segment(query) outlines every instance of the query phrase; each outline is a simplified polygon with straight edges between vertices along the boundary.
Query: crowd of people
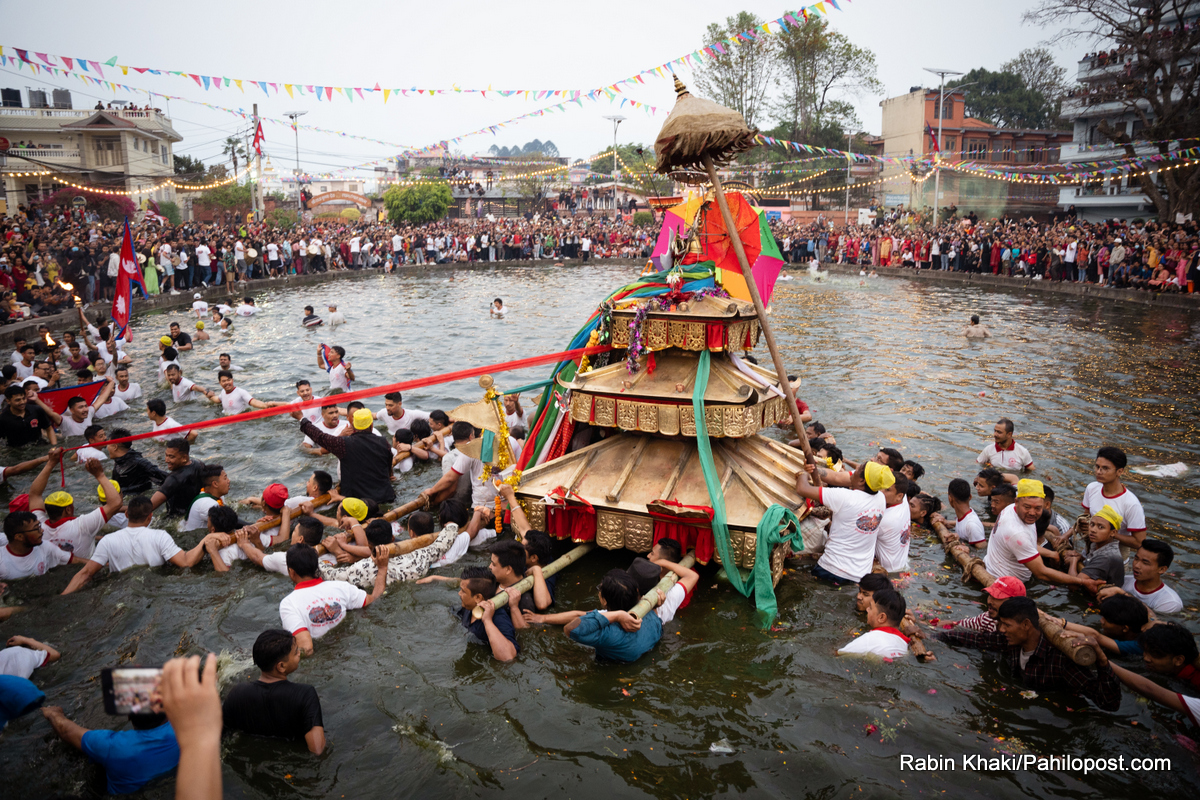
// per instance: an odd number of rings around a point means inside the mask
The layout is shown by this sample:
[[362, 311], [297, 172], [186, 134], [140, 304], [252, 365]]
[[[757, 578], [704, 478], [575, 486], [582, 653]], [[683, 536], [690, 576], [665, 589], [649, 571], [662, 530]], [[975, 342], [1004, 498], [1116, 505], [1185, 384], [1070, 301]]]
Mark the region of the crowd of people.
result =
[[[212, 769], [212, 726], [304, 742], [313, 754], [327, 747], [317, 690], [288, 679], [351, 612], [380, 602], [390, 582], [446, 583], [458, 589], [458, 617], [467, 637], [502, 662], [520, 657], [523, 628], [552, 624], [603, 659], [629, 663], [647, 656], [699, 587], [677, 540], [661, 538], [647, 555], [603, 576], [594, 607], [558, 608], [556, 576], [543, 573], [562, 545], [531, 525], [507, 482], [484, 480], [483, 428], [440, 409], [410, 409], [399, 392], [386, 394], [378, 408], [337, 400], [356, 377], [343, 347], [319, 347], [313, 376], [296, 375], [295, 397], [261, 398], [237, 385], [241, 368], [223, 353], [213, 386], [190, 367], [197, 351], [215, 347], [201, 323], [259, 325], [253, 297], [211, 306], [197, 294], [191, 311], [200, 323], [194, 333], [172, 322], [158, 338], [158, 385], [144, 388], [129, 379], [128, 335], [78, 310], [78, 327], [46, 332], [55, 345], [19, 341], [0, 373], [0, 439], [30, 456], [0, 472], [5, 484], [32, 473], [26, 491], [11, 498], [0, 538], [0, 581], [39, 580], [58, 568], [76, 570], [61, 593], [89, 592], [98, 575], [169, 564], [182, 569], [261, 570], [287, 576], [291, 591], [280, 590], [279, 622], [265, 620], [252, 652], [261, 677], [231, 688], [217, 717], [211, 670], [177, 662], [165, 669], [160, 704], [130, 717], [132, 731], [85, 730], [54, 705], [41, 710], [57, 735], [105, 768], [110, 793], [134, 792], [163, 773]], [[1033, 455], [1015, 439], [1014, 422], [1001, 418], [971, 469], [940, 492], [920, 487], [925, 468], [889, 446], [853, 462], [801, 403], [816, 461], [798, 476], [796, 492], [819, 508], [804, 524], [805, 557], [815, 580], [852, 588], [867, 631], [837, 652], [904, 659], [914, 643], [999, 652], [1012, 680], [1031, 690], [1073, 692], [1109, 712], [1120, 706], [1122, 685], [1200, 721], [1200, 659], [1192, 632], [1171, 617], [1184, 607], [1179, 594], [1163, 580], [1175, 557], [1171, 543], [1148, 536], [1144, 508], [1123, 481], [1128, 459], [1118, 447], [1099, 447], [1077, 519], [1056, 509], [1053, 488], [1036, 479]], [[872, 228], [775, 225], [784, 250], [796, 262], [868, 259], [871, 265], [977, 269], [1001, 247], [995, 271], [1023, 269], [1047, 279], [1086, 280], [1094, 259], [1096, 281], [1114, 282], [1122, 265], [1158, 254], [1196, 266], [1194, 225], [1090, 225], [1070, 218], [1046, 227], [1023, 221], [982, 222], [966, 217], [922, 236], [899, 217]], [[175, 271], [168, 292], [288, 270], [328, 269], [368, 267], [389, 256], [403, 264], [406, 237], [437, 254], [478, 233], [473, 221], [408, 229], [372, 224], [306, 229], [301, 250], [279, 245], [271, 230], [190, 226], [168, 230], [140, 224], [134, 234], [148, 261], [187, 254], [188, 269]], [[169, 415], [176, 403], [207, 402], [227, 416], [253, 409], [290, 408], [298, 452], [318, 460], [302, 485], [234, 487], [223, 465], [191, 456], [200, 431], [182, 426]], [[946, 527], [979, 553], [994, 582], [982, 594], [983, 613], [953, 623], [913, 615], [896, 576], [908, 570], [915, 531]], [[72, 277], [98, 298], [111, 291], [95, 258], [90, 272], [61, 265], [52, 253], [74, 249], [95, 231], [99, 250], [119, 244], [122, 228], [112, 223], [92, 228], [65, 214], [7, 224], [8, 247], [37, 254], [34, 270], [52, 282]], [[1052, 644], [1027, 588], [1033, 581], [1061, 585], [1100, 602], [1098, 627], [1063, 619], [1060, 624], [1099, 653], [1095, 668], [1080, 667]], [[0, 653], [0, 706], [16, 715], [42, 706], [45, 695], [29, 680], [37, 669], [73, 657], [30, 637], [14, 636]], [[67, 459], [94, 479], [98, 504], [50, 487], [50, 477], [67, 454], [62, 445], [86, 445]], [[503, 258], [508, 237], [551, 236], [556, 257], [562, 253], [561, 221], [498, 222], [497, 256]], [[395, 475], [436, 461], [417, 511], [398, 514]], [[519, 397], [505, 396], [507, 447], [518, 458], [530, 424]], [[650, 234], [618, 224], [599, 235], [645, 249]], [[297, 326], [350, 324], [333, 305], [324, 320], [309, 305]], [[630, 613], [669, 574], [678, 579], [645, 615]], [[169, 518], [200, 537], [186, 549], [160, 524]], [[453, 567], [472, 547], [489, 550], [489, 566]], [[1184, 691], [1176, 692], [1118, 662], [1131, 658]], [[164, 446], [155, 458], [144, 454], [134, 432], [152, 435]], [[79, 385], [58, 412], [42, 394]], [[202, 765], [186, 764], [185, 745], [207, 752]], [[1047, 252], [1064, 242], [1074, 257], [1053, 262]], [[504, 301], [496, 297], [490, 314], [504, 316]]]

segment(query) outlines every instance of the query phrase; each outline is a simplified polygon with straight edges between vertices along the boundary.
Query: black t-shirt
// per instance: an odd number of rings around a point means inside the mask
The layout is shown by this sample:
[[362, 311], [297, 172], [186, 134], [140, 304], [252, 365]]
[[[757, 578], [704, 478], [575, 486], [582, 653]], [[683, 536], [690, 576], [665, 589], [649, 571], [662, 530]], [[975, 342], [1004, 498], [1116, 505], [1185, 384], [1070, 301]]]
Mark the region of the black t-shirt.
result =
[[49, 417], [41, 407], [29, 402], [26, 406], [23, 418], [12, 413], [11, 409], [5, 409], [0, 415], [0, 437], [6, 439], [10, 447], [19, 447], [42, 440], [41, 431], [46, 430], [52, 427]]
[[223, 705], [223, 720], [225, 730], [239, 730], [250, 734], [294, 740], [304, 740], [306, 734], [314, 727], [323, 727], [321, 705], [315, 688], [309, 685], [284, 681], [265, 683], [261, 681], [237, 684], [230, 692]]
[[172, 336], [173, 343], [178, 347], [184, 346], [192, 343], [192, 339], [188, 333], [181, 331], [179, 334]]
[[166, 496], [166, 505], [168, 513], [174, 515], [182, 515], [187, 513], [193, 500], [199, 495], [202, 489], [201, 474], [204, 464], [196, 459], [192, 459], [189, 464], [177, 470], [171, 471], [158, 489]]

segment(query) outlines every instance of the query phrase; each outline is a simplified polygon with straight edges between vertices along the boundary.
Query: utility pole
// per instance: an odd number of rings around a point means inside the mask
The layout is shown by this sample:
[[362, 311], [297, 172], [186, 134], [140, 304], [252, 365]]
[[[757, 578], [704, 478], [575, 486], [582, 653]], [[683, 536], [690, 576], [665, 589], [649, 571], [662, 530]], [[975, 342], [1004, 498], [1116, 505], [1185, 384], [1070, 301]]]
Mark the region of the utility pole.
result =
[[619, 174], [617, 150], [617, 133], [620, 122], [624, 121], [627, 118], [617, 115], [607, 115], [603, 118], [613, 122], [614, 128], [613, 151], [613, 188], [612, 201], [613, 199], [614, 221], [617, 217], [617, 190], [619, 178]]
[[942, 127], [945, 114], [944, 97], [945, 77], [949, 75], [960, 76], [963, 72], [936, 68], [923, 68], [924, 70], [940, 76], [939, 100], [937, 109], [938, 125], [938, 133], [936, 145], [934, 169], [935, 169], [935, 189], [933, 207], [933, 222], [935, 227], [940, 223], [940, 150], [943, 141], [942, 134]]
[[286, 112], [285, 116], [291, 118], [296, 142], [296, 162], [295, 173], [297, 204], [297, 221], [300, 222], [304, 210], [301, 192], [300, 177], [301, 173], [299, 160], [298, 131], [297, 118], [307, 113], [306, 111]]
[[[253, 193], [255, 220], [260, 223], [265, 215], [263, 195], [261, 155], [258, 148], [256, 148], [255, 164], [256, 172], [255, 188]], [[258, 127], [261, 124], [257, 109], [257, 102], [253, 106], [253, 114], [255, 125], [255, 137], [257, 137]]]

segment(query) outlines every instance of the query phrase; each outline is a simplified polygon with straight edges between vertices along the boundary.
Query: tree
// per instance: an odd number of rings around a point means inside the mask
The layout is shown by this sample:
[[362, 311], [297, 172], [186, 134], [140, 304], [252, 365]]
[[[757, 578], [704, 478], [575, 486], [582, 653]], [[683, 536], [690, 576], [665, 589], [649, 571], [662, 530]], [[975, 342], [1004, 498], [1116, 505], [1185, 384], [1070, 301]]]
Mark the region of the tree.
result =
[[[723, 43], [724, 54], [712, 48], [717, 57], [702, 64], [695, 71], [695, 87], [703, 96], [740, 113], [749, 127], [754, 128], [764, 111], [777, 68], [776, 37], [763, 36], [751, 41], [734, 40], [737, 44]], [[752, 13], [744, 11], [726, 19], [724, 26], [715, 23], [708, 25], [704, 41], [710, 46], [746, 31], [760, 28], [764, 22]]]
[[384, 194], [384, 203], [390, 221], [394, 223], [403, 222], [418, 224], [435, 221], [443, 218], [453, 203], [453, 199], [449, 186], [443, 183], [424, 183], [403, 187], [392, 185]]
[[[1174, 141], [1200, 137], [1200, 86], [1195, 56], [1200, 50], [1200, 28], [1193, 20], [1185, 30], [1179, 23], [1194, 13], [1195, 0], [1044, 0], [1035, 8], [1025, 13], [1025, 21], [1056, 30], [1050, 41], [1076, 41], [1099, 42], [1101, 50], [1118, 50], [1129, 67], [1115, 72], [1107, 85], [1101, 85], [1102, 98], [1120, 108], [1097, 126], [1099, 133], [1122, 148], [1131, 159], [1150, 146], [1163, 156], [1169, 153]], [[1136, 179], [1161, 218], [1173, 220], [1176, 214], [1200, 214], [1200, 168], [1192, 164], [1152, 174], [1139, 175]], [[1126, 121], [1134, 120], [1133, 133], [1128, 130]]]
[[232, 162], [235, 181], [238, 175], [238, 159], [240, 158], [248, 162], [248, 157], [243, 144], [237, 137], [228, 137], [223, 144], [222, 154], [229, 156]]
[[174, 171], [176, 175], [192, 179], [197, 179], [203, 176], [206, 168], [201, 160], [182, 154], [174, 154]]
[[855, 46], [845, 35], [830, 29], [825, 19], [814, 15], [808, 18], [803, 25], [786, 30], [777, 36], [778, 48], [776, 56], [779, 66], [777, 83], [782, 95], [774, 107], [778, 120], [786, 126], [784, 138], [809, 144], [814, 132], [832, 122], [845, 128], [858, 123], [853, 107], [845, 98], [857, 98], [865, 94], [881, 94], [885, 89], [877, 77], [876, 59], [872, 51]]
[[1030, 89], [1019, 75], [1009, 72], [993, 72], [981, 67], [970, 71], [960, 79], [946, 84], [947, 89], [963, 86], [966, 110], [969, 115], [998, 127], [1011, 128], [1042, 129], [1050, 127], [1058, 111], [1041, 92]]
[[1056, 115], [1062, 100], [1068, 92], [1070, 87], [1066, 79], [1067, 69], [1059, 65], [1055, 56], [1047, 47], [1023, 49], [1015, 58], [1001, 65], [1001, 71], [1016, 74], [1021, 78], [1027, 88], [1040, 93], [1054, 106]]
[[550, 182], [556, 178], [555, 173], [546, 172], [540, 153], [517, 156], [509, 162], [520, 171], [511, 173], [504, 179], [504, 183], [514, 188], [519, 197], [537, 201], [547, 197]]
[[86, 190], [76, 189], [67, 187], [54, 192], [42, 202], [42, 207], [49, 208], [60, 204], [69, 208], [73, 203], [75, 197], [82, 196], [87, 200], [87, 210], [96, 212], [103, 219], [123, 220], [126, 216], [132, 220], [137, 212], [137, 208], [135, 204], [128, 196], [103, 194]]
[[200, 204], [229, 210], [241, 208], [249, 208], [251, 204], [251, 195], [253, 184], [249, 183], [242, 185], [234, 183], [203, 191], [196, 200]]
[[167, 218], [170, 224], [174, 226], [182, 224], [182, 216], [178, 204], [173, 201], [162, 201], [158, 203], [161, 214]]

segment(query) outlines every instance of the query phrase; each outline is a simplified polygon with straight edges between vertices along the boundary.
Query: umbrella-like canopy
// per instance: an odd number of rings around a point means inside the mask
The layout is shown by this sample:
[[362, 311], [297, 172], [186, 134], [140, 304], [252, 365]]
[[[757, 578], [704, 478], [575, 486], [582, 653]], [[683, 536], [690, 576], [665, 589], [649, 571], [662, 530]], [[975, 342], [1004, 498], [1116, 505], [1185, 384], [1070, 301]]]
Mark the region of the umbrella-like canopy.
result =
[[733, 156], [755, 146], [754, 137], [758, 132], [749, 128], [741, 114], [708, 100], [692, 96], [681, 81], [676, 77], [677, 102], [661, 130], [655, 144], [656, 172], [663, 173], [676, 169], [703, 169], [703, 159], [707, 154], [717, 166], [724, 165]]
[[[762, 301], [768, 303], [783, 262], [782, 256], [762, 212], [751, 205], [740, 193], [730, 192], [726, 198]], [[711, 260], [715, 263], [718, 281], [732, 297], [750, 302], [752, 299], [724, 219], [714, 204], [709, 204], [700, 212], [699, 231], [702, 249], [701, 260]]]

